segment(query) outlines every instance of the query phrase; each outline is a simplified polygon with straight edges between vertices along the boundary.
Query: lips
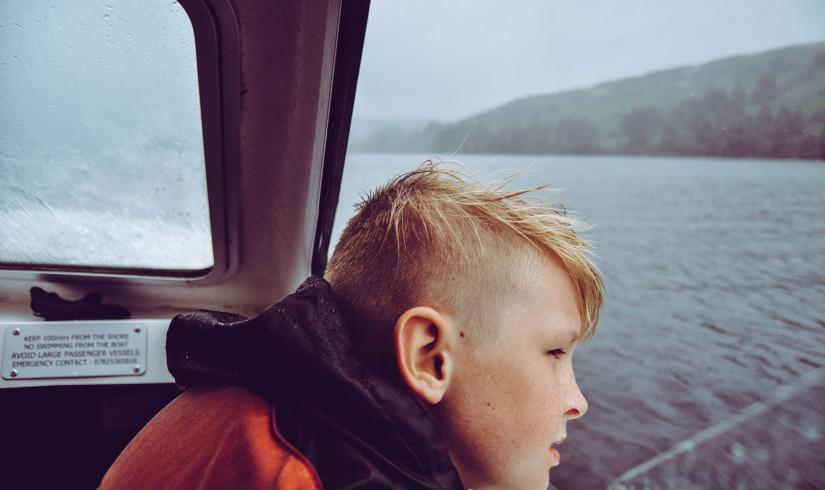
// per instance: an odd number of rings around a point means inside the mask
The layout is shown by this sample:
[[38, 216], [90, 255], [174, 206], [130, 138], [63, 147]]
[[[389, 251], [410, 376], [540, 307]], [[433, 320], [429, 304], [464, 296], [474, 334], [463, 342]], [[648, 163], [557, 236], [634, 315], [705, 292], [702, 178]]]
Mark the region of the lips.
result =
[[560, 453], [556, 448], [552, 447], [552, 446], [561, 444], [565, 441], [566, 437], [562, 437], [562, 438], [554, 442], [549, 449], [550, 453], [555, 457], [556, 461], [560, 463], [561, 459]]

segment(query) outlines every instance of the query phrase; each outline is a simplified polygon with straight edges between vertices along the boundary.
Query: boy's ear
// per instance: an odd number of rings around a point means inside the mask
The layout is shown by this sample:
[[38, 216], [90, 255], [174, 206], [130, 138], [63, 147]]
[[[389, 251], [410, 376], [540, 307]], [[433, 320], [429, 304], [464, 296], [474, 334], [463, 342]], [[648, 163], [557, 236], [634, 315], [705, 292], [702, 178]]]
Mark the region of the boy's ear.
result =
[[434, 405], [441, 401], [452, 378], [454, 367], [454, 360], [451, 341], [453, 326], [451, 322], [433, 308], [420, 306], [406, 310], [399, 318], [394, 329], [395, 346], [398, 366], [403, 379], [413, 392], [429, 404]]

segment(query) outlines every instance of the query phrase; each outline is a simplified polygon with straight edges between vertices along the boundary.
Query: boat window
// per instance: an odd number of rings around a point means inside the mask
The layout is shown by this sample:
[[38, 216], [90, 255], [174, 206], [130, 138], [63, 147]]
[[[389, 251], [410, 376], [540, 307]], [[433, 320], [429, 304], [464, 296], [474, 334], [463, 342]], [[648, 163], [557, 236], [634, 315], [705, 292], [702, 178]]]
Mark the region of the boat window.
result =
[[519, 1], [502, 10], [497, 2], [372, 2], [333, 239], [334, 244], [361, 195], [427, 159], [459, 161], [487, 179], [523, 169], [513, 186], [551, 185], [557, 190], [541, 198], [561, 202], [595, 227], [584, 235], [594, 244], [598, 263], [606, 279], [607, 296], [597, 334], [577, 350], [574, 363], [579, 384], [591, 407], [582, 420], [568, 422], [562, 462], [549, 476], [558, 488], [664, 488], [825, 487], [819, 461], [825, 427], [821, 401], [825, 395], [825, 301], [825, 200], [825, 30], [825, 8], [808, 0], [729, 2], [586, 2]]
[[84, 0], [69, 2], [2, 2], [0, 8], [0, 186], [0, 262], [5, 268], [136, 271], [205, 272], [213, 262], [193, 28], [185, 11], [176, 1], [116, 2], [105, 0]]

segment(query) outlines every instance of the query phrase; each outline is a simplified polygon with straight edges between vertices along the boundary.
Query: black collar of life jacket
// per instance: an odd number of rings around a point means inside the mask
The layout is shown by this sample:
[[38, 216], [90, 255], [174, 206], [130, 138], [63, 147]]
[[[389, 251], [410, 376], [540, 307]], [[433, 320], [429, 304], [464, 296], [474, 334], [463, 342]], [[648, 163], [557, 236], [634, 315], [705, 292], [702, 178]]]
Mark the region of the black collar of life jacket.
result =
[[200, 311], [175, 317], [169, 327], [166, 344], [168, 368], [180, 386], [230, 384], [244, 386], [275, 403], [278, 429], [287, 440], [310, 460], [326, 489], [459, 489], [463, 487], [442, 440], [423, 404], [406, 386], [371, 371], [358, 357], [345, 319], [333, 299], [331, 285], [321, 277], [311, 275], [296, 291], [252, 319], [222, 312]]

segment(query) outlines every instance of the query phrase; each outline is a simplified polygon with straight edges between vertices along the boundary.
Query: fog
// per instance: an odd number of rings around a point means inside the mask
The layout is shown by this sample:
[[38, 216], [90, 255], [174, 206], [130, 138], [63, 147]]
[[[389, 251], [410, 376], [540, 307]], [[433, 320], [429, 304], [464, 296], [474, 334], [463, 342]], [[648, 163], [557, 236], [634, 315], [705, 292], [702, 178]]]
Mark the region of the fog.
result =
[[455, 0], [448, 2], [424, 0], [401, 2], [372, 1], [356, 102], [356, 119], [397, 118], [452, 121], [501, 104], [524, 95], [555, 92], [682, 65], [703, 63], [712, 59], [825, 39], [825, 3], [818, 0], [733, 0], [722, 2], [711, 0], [684, 0], [679, 2], [592, 0], [587, 2], [532, 0], [505, 3], [486, 0]]

